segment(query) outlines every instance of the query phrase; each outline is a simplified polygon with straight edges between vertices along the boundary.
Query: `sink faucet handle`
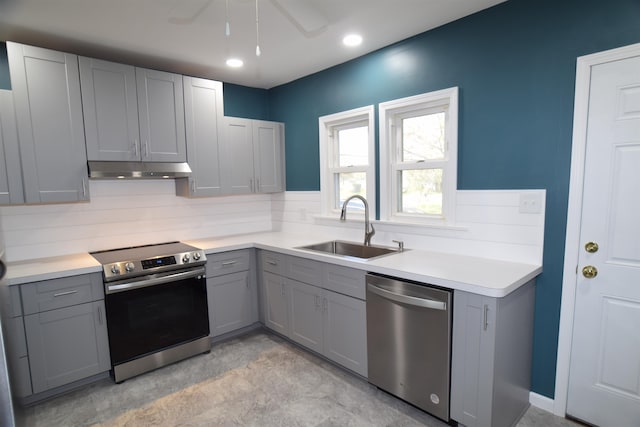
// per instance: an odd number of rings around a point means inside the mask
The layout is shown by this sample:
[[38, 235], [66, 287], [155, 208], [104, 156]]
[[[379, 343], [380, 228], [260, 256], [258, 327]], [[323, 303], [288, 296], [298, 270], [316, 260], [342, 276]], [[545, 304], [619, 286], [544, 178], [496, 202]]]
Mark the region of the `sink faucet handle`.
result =
[[404, 241], [400, 240], [391, 240], [394, 242], [398, 244], [398, 250], [399, 252], [403, 252], [404, 250]]

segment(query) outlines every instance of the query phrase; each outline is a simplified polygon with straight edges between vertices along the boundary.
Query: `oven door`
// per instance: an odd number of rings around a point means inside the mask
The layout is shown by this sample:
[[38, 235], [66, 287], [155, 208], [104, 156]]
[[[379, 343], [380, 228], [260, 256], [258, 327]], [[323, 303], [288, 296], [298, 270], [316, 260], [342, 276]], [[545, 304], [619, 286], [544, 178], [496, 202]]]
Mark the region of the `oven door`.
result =
[[138, 279], [132, 282], [107, 284], [107, 293], [105, 297], [111, 359], [114, 366], [146, 355], [209, 335], [209, 325], [204, 267], [196, 270], [190, 270], [154, 275], [149, 278]]

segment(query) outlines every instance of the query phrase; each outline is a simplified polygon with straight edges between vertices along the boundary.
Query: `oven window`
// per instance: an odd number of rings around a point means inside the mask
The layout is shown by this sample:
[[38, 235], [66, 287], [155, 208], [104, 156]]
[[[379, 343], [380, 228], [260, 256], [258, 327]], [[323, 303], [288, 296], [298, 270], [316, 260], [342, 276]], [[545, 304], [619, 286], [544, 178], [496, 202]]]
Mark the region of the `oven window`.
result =
[[170, 347], [209, 335], [209, 326], [205, 278], [190, 278], [165, 284], [152, 286], [106, 295], [106, 304], [111, 358], [114, 365]]

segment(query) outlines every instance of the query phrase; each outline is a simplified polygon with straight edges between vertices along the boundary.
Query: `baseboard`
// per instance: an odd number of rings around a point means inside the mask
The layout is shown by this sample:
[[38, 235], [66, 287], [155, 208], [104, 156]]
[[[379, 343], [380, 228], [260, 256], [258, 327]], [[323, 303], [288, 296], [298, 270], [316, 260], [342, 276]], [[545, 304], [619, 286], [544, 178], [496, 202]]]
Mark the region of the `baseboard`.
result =
[[529, 400], [531, 405], [546, 411], [550, 413], [554, 413], [554, 400], [545, 396], [532, 392], [530, 392]]

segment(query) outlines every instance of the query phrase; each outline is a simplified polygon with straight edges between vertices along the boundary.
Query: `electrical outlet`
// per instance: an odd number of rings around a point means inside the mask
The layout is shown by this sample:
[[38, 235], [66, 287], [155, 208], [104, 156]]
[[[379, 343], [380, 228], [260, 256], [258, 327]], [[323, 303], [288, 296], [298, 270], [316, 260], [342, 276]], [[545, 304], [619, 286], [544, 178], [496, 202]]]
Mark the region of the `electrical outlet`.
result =
[[519, 212], [521, 213], [538, 214], [542, 212], [542, 194], [538, 193], [521, 193], [519, 203]]

